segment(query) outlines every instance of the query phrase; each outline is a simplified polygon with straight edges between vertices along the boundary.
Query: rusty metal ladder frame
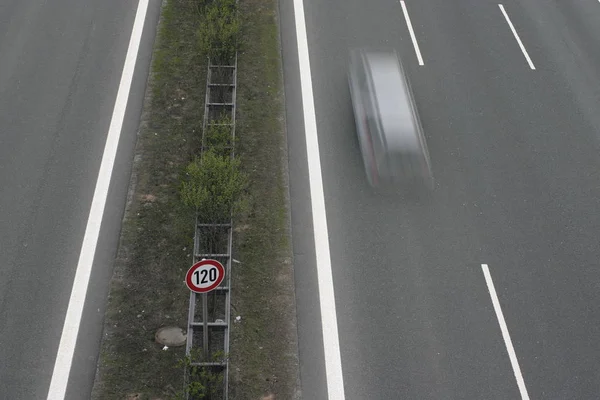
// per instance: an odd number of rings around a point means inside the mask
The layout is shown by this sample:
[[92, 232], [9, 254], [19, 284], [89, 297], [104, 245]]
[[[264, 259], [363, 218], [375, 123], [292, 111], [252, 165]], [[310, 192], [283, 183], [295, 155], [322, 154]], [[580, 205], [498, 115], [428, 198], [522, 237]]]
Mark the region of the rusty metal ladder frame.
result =
[[[213, 258], [223, 262], [226, 271], [224, 280], [215, 291], [225, 293], [225, 321], [208, 321], [207, 293], [199, 296], [204, 296], [203, 302], [202, 321], [196, 321], [196, 307], [199, 295], [190, 291], [186, 349], [186, 356], [192, 357], [192, 351], [195, 347], [193, 341], [195, 332], [202, 329], [203, 335], [203, 348], [208, 349], [210, 343], [211, 331], [224, 330], [224, 345], [223, 351], [225, 358], [220, 361], [213, 361], [191, 362], [190, 366], [209, 367], [216, 369], [223, 373], [224, 399], [228, 400], [229, 363], [228, 359], [229, 351], [229, 330], [231, 321], [230, 308], [231, 301], [230, 297], [233, 235], [232, 220], [227, 223], [215, 223], [209, 224], [203, 223], [197, 219], [195, 225], [194, 248], [194, 263], [206, 258]], [[208, 65], [205, 104], [202, 133], [202, 148], [201, 155], [206, 148], [205, 143], [205, 132], [208, 127], [215, 124], [210, 124], [209, 117], [211, 108], [224, 107], [229, 107], [231, 112], [231, 130], [232, 140], [230, 149], [231, 159], [235, 156], [234, 149], [237, 84], [237, 53], [236, 53], [233, 65], [213, 65], [209, 58]], [[227, 232], [227, 252], [215, 254], [211, 248], [205, 253], [201, 252], [200, 245], [203, 228], [207, 227], [215, 229], [221, 228]], [[210, 102], [211, 89], [225, 86], [232, 87], [232, 102], [218, 103]], [[224, 70], [232, 70], [232, 83], [212, 83], [213, 71], [217, 69]], [[188, 371], [186, 367], [186, 382]], [[205, 351], [204, 358], [208, 356]]]

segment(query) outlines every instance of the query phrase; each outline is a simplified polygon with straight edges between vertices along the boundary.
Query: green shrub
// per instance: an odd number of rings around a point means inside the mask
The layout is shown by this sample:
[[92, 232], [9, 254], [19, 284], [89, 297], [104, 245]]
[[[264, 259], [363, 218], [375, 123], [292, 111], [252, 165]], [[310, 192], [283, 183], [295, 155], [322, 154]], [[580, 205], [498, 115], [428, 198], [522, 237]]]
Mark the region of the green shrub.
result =
[[211, 59], [215, 59], [224, 64], [232, 60], [237, 50], [237, 43], [236, 39], [240, 28], [236, 10], [236, 4], [235, 0], [216, 0], [205, 6], [205, 18], [201, 21], [197, 34], [198, 44], [201, 52], [208, 55]]
[[202, 159], [197, 158], [189, 164], [186, 170], [186, 178], [181, 186], [181, 193], [183, 202], [190, 207], [194, 207], [200, 220], [206, 223], [227, 223], [234, 213], [240, 212], [243, 204], [241, 195], [246, 185], [247, 176], [239, 170], [240, 162], [238, 158], [232, 158], [228, 155], [219, 155], [213, 148], [202, 153]]

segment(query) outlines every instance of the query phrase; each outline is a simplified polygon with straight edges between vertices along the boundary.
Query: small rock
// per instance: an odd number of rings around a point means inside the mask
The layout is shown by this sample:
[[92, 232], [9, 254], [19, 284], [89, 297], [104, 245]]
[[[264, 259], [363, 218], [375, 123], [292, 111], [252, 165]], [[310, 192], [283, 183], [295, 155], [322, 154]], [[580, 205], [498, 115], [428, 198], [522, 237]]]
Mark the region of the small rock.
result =
[[151, 194], [146, 194], [141, 196], [141, 199], [146, 202], [155, 202], [157, 197]]

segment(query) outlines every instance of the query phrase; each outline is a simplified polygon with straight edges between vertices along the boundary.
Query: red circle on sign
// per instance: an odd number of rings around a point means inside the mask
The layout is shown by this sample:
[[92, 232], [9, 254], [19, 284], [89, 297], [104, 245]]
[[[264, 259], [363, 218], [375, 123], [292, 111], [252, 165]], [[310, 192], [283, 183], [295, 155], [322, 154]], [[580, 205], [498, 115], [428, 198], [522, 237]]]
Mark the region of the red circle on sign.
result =
[[[223, 265], [219, 262], [215, 260], [210, 259], [206, 259], [198, 262], [193, 265], [188, 271], [186, 275], [186, 283], [189, 289], [194, 292], [199, 293], [205, 293], [209, 292], [213, 290], [220, 285], [224, 278], [225, 272]], [[212, 281], [210, 285], [205, 287], [199, 286], [194, 282], [194, 273], [206, 266], [215, 267], [217, 271], [217, 275], [216, 280]], [[197, 276], [197, 281], [199, 280], [200, 272]], [[206, 273], [204, 278], [210, 274]]]

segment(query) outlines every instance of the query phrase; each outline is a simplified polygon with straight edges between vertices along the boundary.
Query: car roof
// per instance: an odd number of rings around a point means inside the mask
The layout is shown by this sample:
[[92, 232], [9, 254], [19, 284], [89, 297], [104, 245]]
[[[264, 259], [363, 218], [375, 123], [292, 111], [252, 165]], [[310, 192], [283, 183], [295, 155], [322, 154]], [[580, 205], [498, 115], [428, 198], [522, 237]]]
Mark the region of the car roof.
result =
[[420, 138], [420, 132], [412, 98], [409, 92], [408, 84], [405, 79], [404, 72], [396, 54], [392, 52], [378, 52], [371, 51], [362, 53], [371, 78], [374, 96], [385, 141], [389, 150], [412, 148], [416, 149], [421, 147]]

